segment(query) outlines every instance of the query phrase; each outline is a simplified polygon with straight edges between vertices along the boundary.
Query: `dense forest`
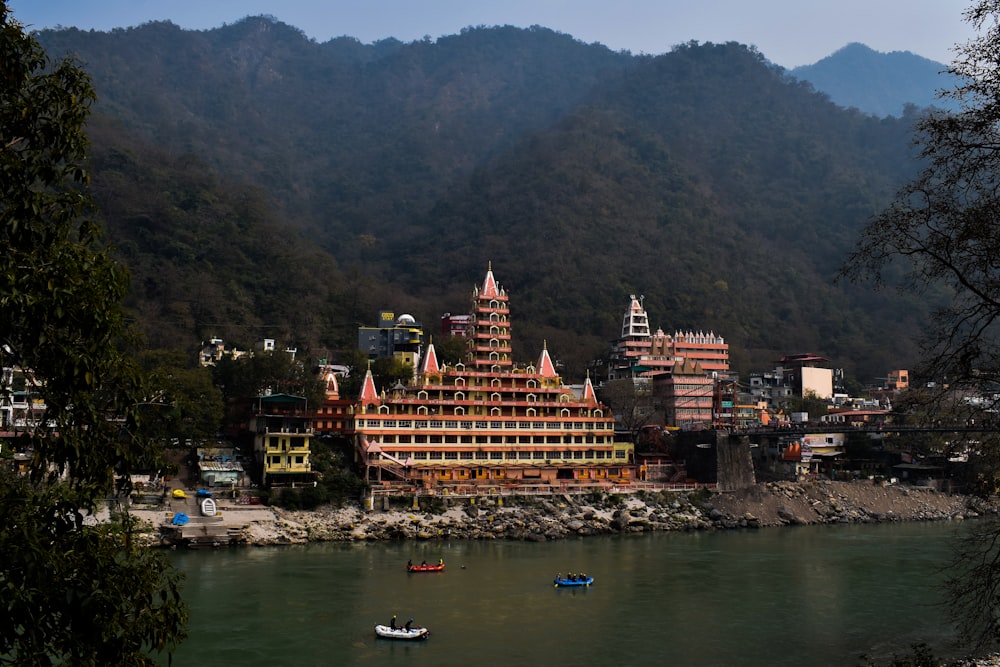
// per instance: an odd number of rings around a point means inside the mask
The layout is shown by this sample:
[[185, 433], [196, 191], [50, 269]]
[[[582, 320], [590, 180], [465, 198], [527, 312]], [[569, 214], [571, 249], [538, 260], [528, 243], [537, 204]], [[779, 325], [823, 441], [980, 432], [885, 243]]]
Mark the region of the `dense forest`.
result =
[[690, 43], [656, 57], [617, 52], [544, 28], [478, 27], [434, 41], [361, 43], [348, 37], [317, 44], [295, 29], [264, 16], [209, 31], [186, 31], [166, 22], [103, 33], [68, 29], [41, 31], [37, 36], [53, 57], [74, 54], [92, 75], [99, 96], [91, 126], [94, 189], [108, 238], [133, 275], [128, 304], [150, 348], [194, 349], [210, 335], [247, 348], [264, 336], [278, 339], [315, 358], [351, 359], [358, 325], [373, 325], [379, 308], [412, 313], [433, 334], [441, 313], [464, 311], [489, 262], [511, 296], [516, 359], [534, 360], [544, 341], [573, 382], [608, 351], [631, 293], [643, 294], [654, 328], [714, 331], [729, 340], [735, 370], [770, 369], [781, 355], [814, 351], [862, 382], [916, 361], [919, 331], [930, 304], [835, 280], [862, 226], [917, 169], [911, 149], [912, 106], [902, 117], [881, 118], [842, 107], [744, 45]]

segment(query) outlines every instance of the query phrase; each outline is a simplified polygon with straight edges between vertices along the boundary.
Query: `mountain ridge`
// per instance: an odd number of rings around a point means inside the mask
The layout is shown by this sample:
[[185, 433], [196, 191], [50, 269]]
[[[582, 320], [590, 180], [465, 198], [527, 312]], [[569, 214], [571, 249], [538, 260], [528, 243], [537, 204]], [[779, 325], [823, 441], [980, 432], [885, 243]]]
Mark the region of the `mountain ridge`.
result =
[[[651, 320], [666, 329], [711, 329], [729, 340], [736, 370], [768, 368], [780, 355], [809, 348], [863, 379], [916, 360], [920, 316], [930, 306], [834, 282], [836, 273], [862, 224], [916, 168], [908, 141], [914, 114], [881, 119], [843, 107], [742, 44], [688, 44], [656, 57], [617, 53], [547, 29], [478, 28], [432, 42], [362, 45], [345, 38], [317, 45], [296, 29], [259, 18], [196, 34], [160, 24], [109, 33], [42, 31], [38, 36], [53, 56], [75, 52], [91, 72], [99, 95], [94, 124], [95, 186], [109, 232], [134, 274], [130, 303], [149, 339], [161, 344], [219, 335], [245, 344], [263, 330], [279, 332], [293, 344], [327, 358], [350, 355], [358, 325], [371, 324], [379, 308], [415, 313], [431, 333], [439, 313], [460, 310], [489, 261], [512, 292], [516, 356], [533, 358], [545, 342], [576, 380], [610, 347], [629, 293], [645, 293]], [[285, 249], [270, 263], [266, 253], [280, 238]], [[171, 252], [172, 236], [191, 239]], [[231, 235], [224, 248], [211, 230]], [[317, 276], [301, 272], [307, 256]]]
[[818, 90], [827, 94], [840, 106], [853, 107], [881, 117], [902, 115], [908, 104], [921, 108], [934, 107], [951, 110], [956, 108], [953, 102], [938, 95], [938, 91], [953, 88], [958, 82], [945, 65], [906, 51], [878, 52], [863, 44], [855, 42], [849, 44], [811, 65], [794, 68], [789, 72], [794, 76], [810, 82]]

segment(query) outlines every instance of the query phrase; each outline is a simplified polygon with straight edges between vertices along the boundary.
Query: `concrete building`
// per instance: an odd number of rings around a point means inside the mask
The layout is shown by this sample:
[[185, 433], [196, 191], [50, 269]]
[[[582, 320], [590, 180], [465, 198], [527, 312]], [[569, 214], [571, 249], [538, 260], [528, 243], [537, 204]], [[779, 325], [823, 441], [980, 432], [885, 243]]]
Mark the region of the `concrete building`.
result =
[[833, 385], [833, 370], [824, 366], [830, 363], [828, 359], [811, 353], [782, 356], [780, 362], [784, 385], [792, 388], [795, 396], [804, 397], [810, 393], [821, 399], [830, 399], [834, 396]]
[[908, 370], [893, 370], [888, 372], [887, 377], [887, 388], [891, 391], [901, 391], [907, 389], [909, 386], [909, 379]]
[[403, 314], [396, 317], [392, 311], [379, 311], [379, 325], [375, 327], [358, 327], [358, 348], [366, 354], [369, 359], [384, 358], [395, 358], [416, 367], [421, 355], [424, 338], [422, 326], [410, 314]]
[[309, 458], [311, 441], [313, 434], [313, 416], [310, 412], [305, 398], [286, 394], [261, 395], [254, 399], [254, 408], [249, 427], [254, 437], [254, 451], [256, 462], [261, 473], [261, 484], [268, 486], [293, 486], [297, 484], [311, 484], [314, 480]]
[[662, 409], [667, 426], [676, 426], [683, 429], [708, 428], [712, 427], [715, 389], [715, 380], [705, 374], [697, 362], [685, 360], [676, 362], [670, 373], [656, 376], [653, 381], [653, 392]]
[[441, 334], [446, 337], [465, 337], [472, 322], [470, 314], [459, 314], [445, 313], [441, 318]]

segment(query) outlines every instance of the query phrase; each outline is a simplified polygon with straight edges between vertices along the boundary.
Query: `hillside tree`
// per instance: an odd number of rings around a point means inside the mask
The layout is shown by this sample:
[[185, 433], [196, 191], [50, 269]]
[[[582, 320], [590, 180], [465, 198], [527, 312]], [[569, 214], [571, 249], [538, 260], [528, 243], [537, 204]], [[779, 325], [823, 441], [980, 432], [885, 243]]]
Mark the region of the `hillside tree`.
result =
[[[2, 445], [5, 455], [13, 448], [30, 456], [27, 474], [17, 474], [9, 464], [0, 466], [0, 600], [0, 664], [35, 665], [148, 665], [158, 653], [170, 654], [184, 635], [187, 610], [180, 597], [181, 576], [163, 556], [133, 541], [134, 525], [127, 512], [115, 513], [109, 522], [88, 521], [106, 501], [130, 492], [130, 473], [154, 466], [157, 453], [140, 438], [145, 391], [136, 366], [124, 353], [125, 316], [121, 303], [127, 289], [127, 275], [101, 244], [88, 193], [86, 121], [95, 96], [88, 74], [72, 59], [53, 60], [12, 16], [4, 0], [0, 2], [0, 215], [0, 367], [29, 373], [45, 406], [41, 419], [4, 426], [16, 435]], [[0, 382], [0, 404], [10, 402], [10, 387]]]
[[[917, 122], [915, 140], [922, 163], [918, 176], [898, 192], [895, 200], [869, 223], [842, 273], [853, 280], [870, 280], [879, 287], [895, 283], [903, 292], [915, 292], [939, 305], [922, 341], [924, 362], [913, 376], [921, 388], [925, 419], [969, 423], [985, 412], [981, 401], [966, 400], [969, 395], [993, 401], [995, 410], [1000, 376], [1000, 134], [1000, 0], [976, 0], [965, 13], [965, 19], [975, 28], [976, 38], [955, 47], [956, 57], [948, 70], [960, 80], [956, 87], [940, 94], [959, 103], [957, 112], [932, 111]], [[949, 584], [949, 601], [966, 638], [981, 647], [1000, 638], [1000, 524], [991, 520], [977, 525], [977, 530], [960, 544]], [[1000, 458], [1000, 437], [993, 428], [986, 428], [968, 454], [977, 467], [975, 491], [985, 495], [996, 493]]]

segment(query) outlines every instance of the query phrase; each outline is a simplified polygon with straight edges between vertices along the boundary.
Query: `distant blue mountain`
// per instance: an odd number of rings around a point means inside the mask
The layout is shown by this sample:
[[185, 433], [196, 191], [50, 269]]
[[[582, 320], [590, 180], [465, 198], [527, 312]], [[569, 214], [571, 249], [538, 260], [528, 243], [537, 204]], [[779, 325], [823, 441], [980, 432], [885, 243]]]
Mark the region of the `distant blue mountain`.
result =
[[838, 105], [856, 108], [864, 112], [881, 117], [890, 116], [901, 117], [905, 104], [912, 104], [922, 108], [933, 106], [941, 108], [953, 108], [953, 101], [938, 99], [938, 90], [953, 88], [955, 84], [955, 77], [947, 73], [947, 66], [909, 52], [880, 53], [860, 43], [852, 43], [812, 65], [797, 67], [789, 71], [792, 76], [811, 83], [816, 90], [826, 93]]

